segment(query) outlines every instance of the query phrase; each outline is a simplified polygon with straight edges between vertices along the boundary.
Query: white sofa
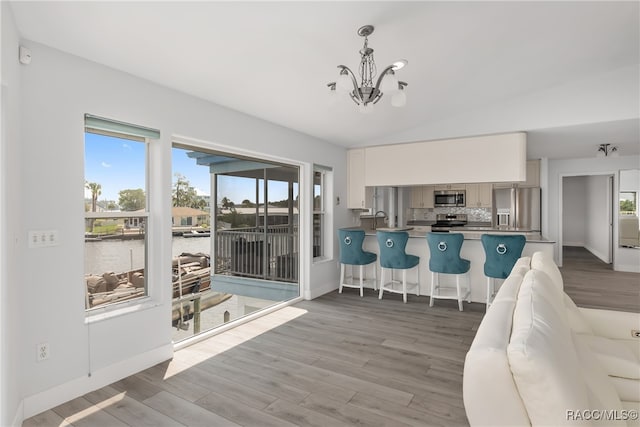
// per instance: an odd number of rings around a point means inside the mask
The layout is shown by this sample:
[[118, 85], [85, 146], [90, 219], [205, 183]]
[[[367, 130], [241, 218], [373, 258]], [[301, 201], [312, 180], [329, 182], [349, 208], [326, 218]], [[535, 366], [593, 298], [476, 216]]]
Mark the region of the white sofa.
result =
[[640, 313], [634, 313], [578, 308], [564, 292], [561, 274], [552, 259], [543, 253], [536, 253], [531, 257], [520, 258], [503, 284], [482, 321], [465, 360], [463, 383], [463, 393], [465, 408], [471, 426], [604, 425], [638, 425], [637, 416], [640, 405], [640, 339], [633, 336], [631, 332], [640, 330]]

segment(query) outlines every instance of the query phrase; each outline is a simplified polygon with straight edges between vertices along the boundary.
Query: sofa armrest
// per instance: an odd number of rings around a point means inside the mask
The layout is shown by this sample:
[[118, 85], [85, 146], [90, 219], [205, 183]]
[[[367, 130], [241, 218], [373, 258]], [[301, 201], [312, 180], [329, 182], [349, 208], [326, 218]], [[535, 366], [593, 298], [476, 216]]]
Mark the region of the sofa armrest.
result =
[[632, 332], [640, 333], [640, 313], [635, 313], [609, 310], [585, 308], [580, 307], [579, 309], [587, 322], [593, 330], [594, 334], [600, 336], [618, 340], [624, 340], [637, 339], [640, 344], [640, 336], [635, 337]]

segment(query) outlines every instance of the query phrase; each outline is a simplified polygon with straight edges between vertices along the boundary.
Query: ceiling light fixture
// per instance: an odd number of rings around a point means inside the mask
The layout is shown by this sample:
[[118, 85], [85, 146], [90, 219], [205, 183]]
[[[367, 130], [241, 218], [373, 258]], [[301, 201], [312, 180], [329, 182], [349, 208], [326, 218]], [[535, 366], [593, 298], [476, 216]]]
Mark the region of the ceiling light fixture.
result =
[[604, 157], [609, 156], [610, 153], [613, 157], [618, 157], [618, 149], [617, 147], [607, 143], [608, 144], [600, 144], [598, 148], [597, 155], [599, 157]]
[[408, 64], [406, 60], [399, 60], [388, 66], [383, 70], [374, 85], [374, 81], [377, 71], [373, 55], [374, 50], [368, 46], [368, 36], [372, 34], [374, 30], [373, 25], [366, 25], [358, 29], [357, 34], [364, 37], [364, 45], [360, 51], [361, 57], [359, 68], [360, 86], [354, 73], [345, 65], [338, 65], [340, 72], [337, 81], [328, 83], [332, 95], [335, 96], [337, 91], [348, 93], [352, 100], [358, 105], [361, 112], [371, 112], [374, 104], [378, 102], [385, 92], [392, 94], [391, 104], [396, 107], [403, 107], [406, 103], [406, 94], [404, 90], [408, 83], [396, 79], [395, 72]]

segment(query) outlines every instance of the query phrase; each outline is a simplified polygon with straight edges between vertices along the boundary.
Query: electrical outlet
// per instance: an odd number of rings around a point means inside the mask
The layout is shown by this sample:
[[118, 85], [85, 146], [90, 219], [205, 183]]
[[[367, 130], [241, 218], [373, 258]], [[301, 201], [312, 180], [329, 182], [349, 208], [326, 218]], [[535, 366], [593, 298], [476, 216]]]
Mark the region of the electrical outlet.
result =
[[37, 344], [37, 361], [40, 362], [49, 359], [50, 355], [49, 344], [47, 343], [39, 343], [41, 344]]

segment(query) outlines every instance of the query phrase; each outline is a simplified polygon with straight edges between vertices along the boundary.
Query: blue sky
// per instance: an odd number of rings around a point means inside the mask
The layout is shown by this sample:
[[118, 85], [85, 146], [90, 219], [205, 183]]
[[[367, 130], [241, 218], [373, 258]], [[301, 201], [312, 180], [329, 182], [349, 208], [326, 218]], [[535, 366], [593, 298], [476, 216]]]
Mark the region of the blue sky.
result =
[[[145, 150], [144, 143], [90, 133], [85, 133], [85, 181], [99, 183], [102, 187], [102, 193], [97, 200], [113, 200], [117, 202], [119, 191], [126, 189], [145, 188]], [[172, 148], [172, 182], [175, 181], [175, 174], [179, 173], [186, 177], [192, 187], [196, 188], [199, 195], [211, 195], [210, 175], [208, 166], [197, 165], [195, 159], [189, 158], [186, 154], [189, 150]], [[253, 179], [230, 177], [221, 177], [219, 181], [218, 196], [218, 202], [225, 196], [238, 205], [245, 199], [255, 200], [255, 183]], [[282, 200], [287, 198], [287, 183], [271, 182], [269, 188], [270, 201]], [[90, 192], [85, 189], [85, 197], [90, 197]]]
[[[118, 201], [118, 194], [120, 190], [127, 189], [145, 188], [145, 149], [144, 144], [139, 142], [89, 133], [85, 133], [85, 181], [99, 183], [102, 187], [102, 193], [97, 200], [111, 200]], [[91, 197], [90, 192], [85, 189], [85, 197]]]

